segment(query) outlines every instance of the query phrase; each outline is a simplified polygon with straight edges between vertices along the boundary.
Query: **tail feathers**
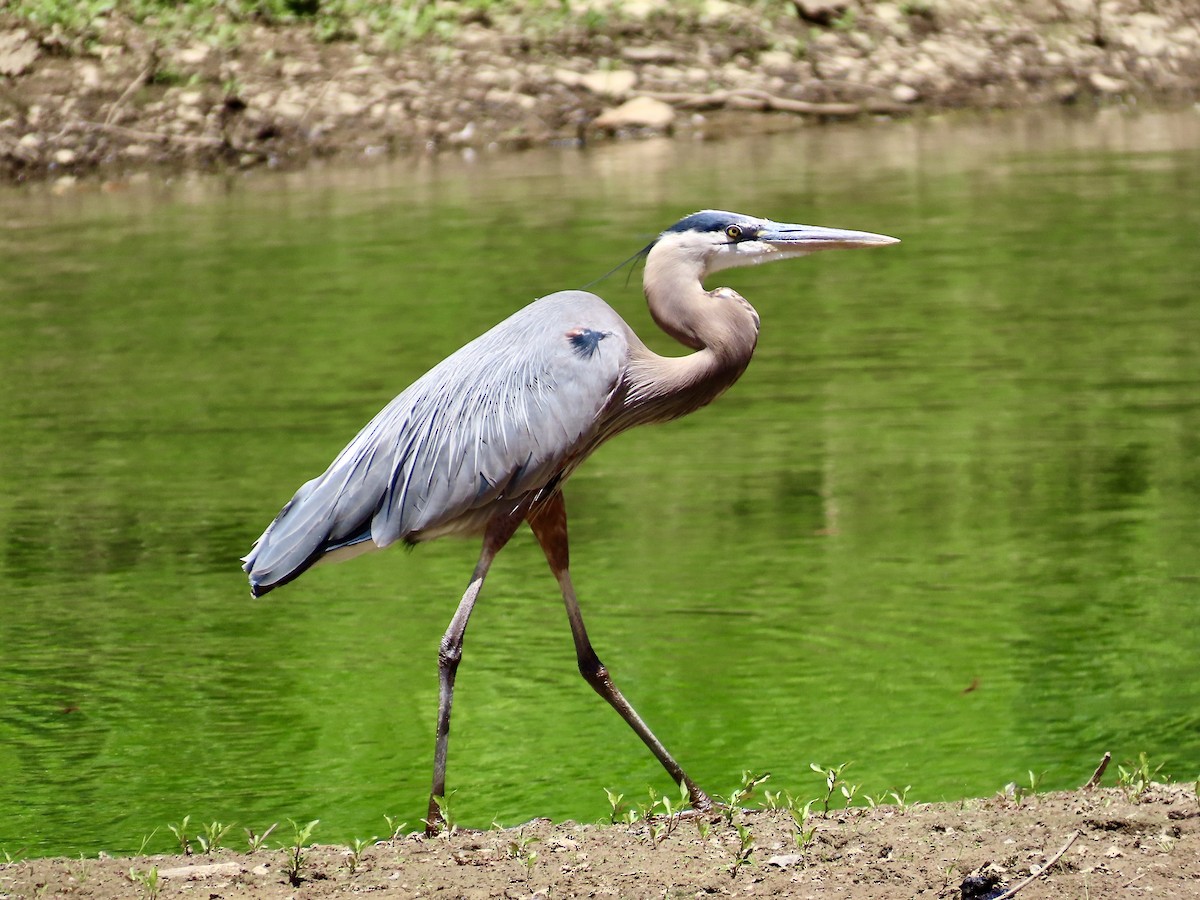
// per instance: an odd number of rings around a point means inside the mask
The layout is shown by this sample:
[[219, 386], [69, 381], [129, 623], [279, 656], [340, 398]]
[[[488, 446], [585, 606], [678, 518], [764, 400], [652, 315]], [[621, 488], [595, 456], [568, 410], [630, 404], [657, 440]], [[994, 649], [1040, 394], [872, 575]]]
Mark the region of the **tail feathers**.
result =
[[243, 561], [243, 569], [248, 575], [252, 596], [256, 598], [297, 578], [311, 567], [324, 559], [346, 558], [376, 548], [371, 536], [371, 515], [374, 511], [372, 507], [351, 510], [353, 521], [342, 518], [337, 503], [322, 503], [320, 478], [302, 487], [259, 538]]

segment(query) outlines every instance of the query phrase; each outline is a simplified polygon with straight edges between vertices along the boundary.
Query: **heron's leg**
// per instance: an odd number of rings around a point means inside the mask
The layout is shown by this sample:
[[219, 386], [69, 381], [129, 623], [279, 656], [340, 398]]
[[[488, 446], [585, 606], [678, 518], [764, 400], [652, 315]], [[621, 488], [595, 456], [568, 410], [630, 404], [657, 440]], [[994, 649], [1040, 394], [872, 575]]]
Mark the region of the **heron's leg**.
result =
[[569, 573], [569, 548], [565, 504], [560, 492], [536, 509], [527, 519], [543, 550], [552, 570], [560, 585], [576, 648], [579, 670], [588, 683], [616, 710], [648, 747], [676, 783], [686, 786], [693, 808], [702, 811], [712, 808], [712, 801], [686, 774], [615, 685], [605, 667], [592, 648]]
[[438, 660], [439, 674], [439, 706], [433, 776], [426, 828], [427, 834], [436, 834], [445, 823], [438, 801], [445, 797], [445, 780], [450, 719], [457, 668], [461, 659], [465, 631], [473, 608], [493, 559], [513, 535], [522, 520], [522, 515], [512, 515], [492, 520], [486, 529], [481, 553], [470, 582], [440, 643]]

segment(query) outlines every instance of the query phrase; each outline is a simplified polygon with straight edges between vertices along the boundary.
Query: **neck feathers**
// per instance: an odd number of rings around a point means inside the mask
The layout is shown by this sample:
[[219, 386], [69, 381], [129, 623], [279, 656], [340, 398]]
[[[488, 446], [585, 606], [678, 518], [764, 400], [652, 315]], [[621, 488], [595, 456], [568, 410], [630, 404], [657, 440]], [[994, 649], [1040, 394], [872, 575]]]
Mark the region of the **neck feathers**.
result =
[[652, 317], [662, 330], [696, 352], [682, 357], [662, 357], [641, 345], [631, 348], [626, 404], [645, 411], [638, 421], [663, 421], [682, 416], [712, 401], [737, 380], [748, 365], [757, 343], [759, 318], [748, 302], [729, 287], [705, 292], [701, 280], [705, 273], [705, 258], [699, 253], [682, 253], [676, 248], [663, 249], [660, 243], [652, 249], [646, 263], [645, 294]]

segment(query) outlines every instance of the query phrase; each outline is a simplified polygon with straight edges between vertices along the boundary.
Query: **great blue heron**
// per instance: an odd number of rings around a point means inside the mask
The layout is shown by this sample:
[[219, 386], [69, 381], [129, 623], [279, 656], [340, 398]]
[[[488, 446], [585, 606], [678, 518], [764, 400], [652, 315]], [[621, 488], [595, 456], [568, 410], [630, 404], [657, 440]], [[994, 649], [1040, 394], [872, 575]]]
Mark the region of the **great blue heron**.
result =
[[492, 561], [523, 521], [529, 523], [561, 588], [582, 675], [637, 733], [698, 810], [711, 808], [711, 800], [682, 769], [614, 684], [590, 643], [569, 574], [567, 520], [562, 488], [567, 478], [601, 443], [633, 426], [676, 419], [711, 402], [737, 380], [752, 358], [759, 332], [759, 315], [743, 297], [727, 286], [705, 291], [704, 277], [724, 269], [802, 256], [816, 251], [892, 244], [896, 238], [863, 232], [780, 223], [730, 212], [707, 210], [684, 217], [645, 248], [644, 292], [653, 319], [665, 332], [695, 352], [675, 359], [654, 354], [602, 298], [583, 291], [561, 291], [535, 301], [442, 361], [393, 400], [348, 444], [322, 475], [301, 486], [243, 560], [255, 598], [294, 579], [316, 563], [405, 542], [409, 545], [447, 535], [482, 536], [482, 550], [469, 584], [439, 645], [439, 712], [427, 830], [434, 831], [443, 823], [438, 801], [444, 796], [446, 758], [454, 685], [467, 623]]

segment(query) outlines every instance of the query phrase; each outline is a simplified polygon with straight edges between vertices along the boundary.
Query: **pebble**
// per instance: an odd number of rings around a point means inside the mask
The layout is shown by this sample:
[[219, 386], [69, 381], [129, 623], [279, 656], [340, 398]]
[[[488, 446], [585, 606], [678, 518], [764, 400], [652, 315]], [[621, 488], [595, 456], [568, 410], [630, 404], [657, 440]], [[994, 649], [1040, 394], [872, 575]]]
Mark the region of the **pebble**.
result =
[[603, 96], [616, 97], [624, 96], [635, 86], [637, 78], [634, 72], [626, 70], [612, 70], [608, 71], [595, 71], [579, 76], [579, 84], [593, 93]]
[[1100, 72], [1092, 72], [1089, 77], [1089, 82], [1098, 92], [1106, 94], [1115, 94], [1124, 91], [1127, 87], [1126, 82], [1106, 75]]
[[646, 128], [654, 130], [664, 130], [672, 124], [675, 118], [675, 109], [664, 102], [647, 97], [636, 97], [619, 106], [605, 111], [593, 121], [593, 125], [597, 128], [614, 131], [631, 128]]

